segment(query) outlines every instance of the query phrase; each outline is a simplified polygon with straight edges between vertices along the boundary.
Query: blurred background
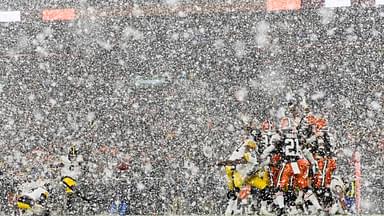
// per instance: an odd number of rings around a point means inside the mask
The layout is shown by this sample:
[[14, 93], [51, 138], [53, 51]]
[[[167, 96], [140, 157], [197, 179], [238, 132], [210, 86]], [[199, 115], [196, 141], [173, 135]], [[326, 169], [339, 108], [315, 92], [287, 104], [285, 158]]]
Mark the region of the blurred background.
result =
[[[97, 198], [97, 210], [106, 212], [111, 200], [119, 196], [129, 199], [130, 214], [222, 214], [226, 206], [226, 184], [223, 170], [215, 166], [216, 161], [226, 158], [241, 143], [242, 127], [251, 121], [259, 123], [267, 118], [278, 119], [284, 111], [288, 98], [305, 98], [315, 113], [326, 116], [336, 137], [338, 152], [339, 176], [353, 176], [352, 152], [358, 150], [362, 155], [362, 213], [383, 213], [384, 134], [383, 130], [384, 50], [384, 8], [373, 1], [353, 1], [339, 7], [334, 6], [332, 1], [266, 1], [246, 0], [228, 1], [220, 0], [180, 1], [176, 0], [98, 1], [75, 1], [53, 0], [35, 2], [3, 0], [0, 4], [1, 11], [20, 11], [16, 21], [9, 21], [6, 16], [0, 24], [0, 159], [2, 204], [1, 211], [11, 212], [6, 195], [23, 179], [55, 175], [45, 167], [61, 155], [66, 155], [71, 144], [76, 143], [86, 160], [85, 174], [81, 182], [86, 192]], [[122, 161], [128, 165], [128, 170], [119, 173], [115, 166]], [[52, 204], [60, 209], [60, 201]]]

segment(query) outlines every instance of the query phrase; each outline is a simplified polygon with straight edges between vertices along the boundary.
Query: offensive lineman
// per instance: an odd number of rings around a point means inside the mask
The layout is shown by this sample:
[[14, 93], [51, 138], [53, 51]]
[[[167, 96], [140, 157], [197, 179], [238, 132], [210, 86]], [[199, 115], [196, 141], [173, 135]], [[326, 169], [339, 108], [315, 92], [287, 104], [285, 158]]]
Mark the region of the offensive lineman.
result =
[[[262, 158], [271, 157], [273, 153], [278, 154], [280, 159], [278, 172], [274, 173], [278, 175], [274, 177], [274, 184], [276, 191], [276, 197], [275, 201], [278, 206], [278, 214], [282, 214], [287, 212], [284, 195], [291, 195], [295, 188], [299, 189], [298, 200], [304, 195], [305, 200], [310, 200], [317, 210], [321, 209], [317, 199], [313, 194], [312, 190], [309, 189], [310, 184], [308, 176], [309, 166], [312, 165], [314, 170], [318, 170], [316, 162], [307, 151], [303, 150], [300, 144], [296, 128], [298, 128], [292, 118], [287, 117], [283, 117], [280, 122], [280, 138], [275, 141], [274, 145], [272, 145], [263, 152]], [[288, 205], [294, 205], [291, 199], [288, 199]]]

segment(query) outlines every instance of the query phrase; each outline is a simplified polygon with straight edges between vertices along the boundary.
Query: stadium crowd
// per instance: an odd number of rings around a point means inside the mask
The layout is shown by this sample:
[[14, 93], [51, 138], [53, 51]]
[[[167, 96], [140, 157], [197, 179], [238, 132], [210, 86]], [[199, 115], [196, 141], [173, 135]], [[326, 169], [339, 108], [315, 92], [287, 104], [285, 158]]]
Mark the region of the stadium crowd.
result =
[[[77, 143], [85, 162], [84, 174], [79, 182], [87, 194], [96, 200], [93, 207], [82, 211], [106, 212], [112, 199], [123, 197], [129, 200], [129, 213], [134, 214], [168, 213], [187, 214], [222, 214], [226, 205], [224, 172], [213, 165], [219, 160], [225, 159], [241, 141], [241, 129], [245, 123], [244, 119], [259, 121], [279, 115], [287, 97], [305, 95], [312, 109], [327, 117], [335, 133], [340, 156], [340, 172], [344, 175], [352, 175], [351, 152], [357, 149], [362, 153], [362, 195], [364, 212], [383, 213], [383, 143], [383, 106], [384, 74], [382, 70], [383, 60], [383, 8], [351, 8], [329, 10], [305, 10], [298, 12], [262, 13], [234, 13], [186, 16], [137, 17], [120, 17], [96, 19], [81, 19], [70, 22], [0, 24], [6, 27], [1, 34], [6, 40], [1, 44], [0, 73], [1, 130], [0, 135], [0, 180], [5, 187], [0, 187], [1, 199], [0, 212], [14, 212], [9, 193], [16, 193], [17, 185], [27, 180], [56, 174], [45, 166], [55, 162], [73, 143]], [[55, 208], [60, 208], [59, 194], [50, 201]], [[116, 167], [123, 161], [129, 168], [120, 172]]]

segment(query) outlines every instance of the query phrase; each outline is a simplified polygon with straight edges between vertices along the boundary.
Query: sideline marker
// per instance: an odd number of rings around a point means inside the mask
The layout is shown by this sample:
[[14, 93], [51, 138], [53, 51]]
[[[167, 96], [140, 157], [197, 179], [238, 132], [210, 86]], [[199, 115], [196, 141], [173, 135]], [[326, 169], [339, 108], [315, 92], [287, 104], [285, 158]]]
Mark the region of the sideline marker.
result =
[[337, 7], [350, 7], [351, 5], [351, 0], [325, 0], [324, 7], [328, 7], [332, 8]]
[[301, 7], [301, 0], [267, 0], [266, 3], [267, 11], [273, 11], [290, 10], [299, 10]]
[[361, 210], [361, 156], [359, 152], [357, 151], [356, 150], [353, 154], [353, 160], [355, 167], [355, 180], [356, 194], [355, 192], [356, 200], [356, 208], [357, 214], [360, 214]]
[[0, 11], [0, 22], [20, 22], [21, 20], [20, 11]]
[[42, 17], [43, 21], [67, 21], [74, 20], [76, 17], [75, 9], [47, 9], [42, 11]]

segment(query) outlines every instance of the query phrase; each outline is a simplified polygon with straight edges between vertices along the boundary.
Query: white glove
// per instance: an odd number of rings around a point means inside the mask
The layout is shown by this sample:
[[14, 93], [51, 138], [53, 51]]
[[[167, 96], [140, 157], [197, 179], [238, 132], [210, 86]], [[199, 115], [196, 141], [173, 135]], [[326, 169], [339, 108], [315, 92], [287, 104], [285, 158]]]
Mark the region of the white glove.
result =
[[313, 174], [318, 174], [316, 173], [321, 172], [319, 169], [319, 167], [317, 161], [314, 161], [312, 164], [312, 170]]
[[264, 176], [264, 168], [263, 170], [262, 168], [258, 170], [258, 176], [259, 178], [263, 178]]

